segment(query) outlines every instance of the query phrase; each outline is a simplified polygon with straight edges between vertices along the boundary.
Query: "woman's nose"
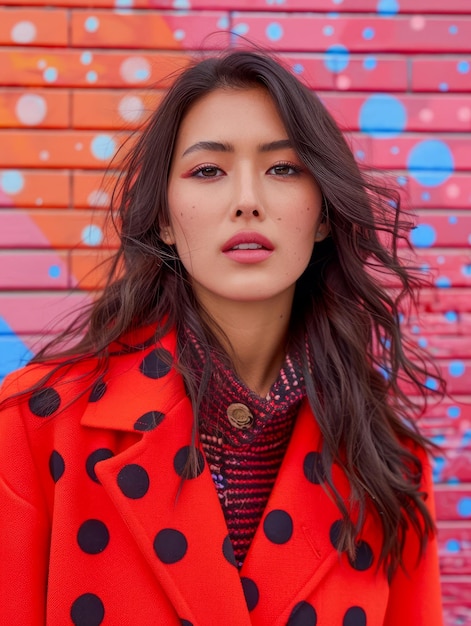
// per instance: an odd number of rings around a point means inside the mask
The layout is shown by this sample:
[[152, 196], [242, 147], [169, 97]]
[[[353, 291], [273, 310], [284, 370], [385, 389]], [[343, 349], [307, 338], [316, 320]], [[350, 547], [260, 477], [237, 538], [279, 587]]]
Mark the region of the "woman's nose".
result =
[[234, 191], [233, 214], [234, 218], [263, 218], [265, 212], [263, 206], [262, 195], [259, 183], [253, 175], [245, 175], [240, 177], [236, 183]]

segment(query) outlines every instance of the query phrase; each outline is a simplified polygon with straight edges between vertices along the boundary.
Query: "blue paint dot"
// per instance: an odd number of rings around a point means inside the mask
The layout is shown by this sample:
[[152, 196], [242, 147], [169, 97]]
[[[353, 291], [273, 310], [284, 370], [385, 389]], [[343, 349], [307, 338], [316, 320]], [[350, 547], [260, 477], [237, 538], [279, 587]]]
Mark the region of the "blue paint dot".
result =
[[241, 24], [238, 24], [233, 27], [231, 32], [236, 35], [240, 35], [241, 36], [246, 35], [249, 31], [249, 27], [248, 25], [244, 23], [239, 23]]
[[438, 382], [435, 378], [429, 377], [428, 377], [424, 383], [426, 388], [432, 390], [437, 390], [438, 388]]
[[437, 278], [435, 282], [435, 286], [439, 288], [447, 288], [451, 287], [451, 282], [449, 278], [445, 276], [440, 276], [442, 277]]
[[136, 81], [142, 81], [147, 79], [150, 75], [150, 70], [147, 68], [137, 68], [134, 73], [134, 77]]
[[441, 434], [433, 437], [431, 437], [431, 441], [434, 443], [439, 446], [443, 446], [446, 440], [444, 435], [442, 434]]
[[360, 160], [364, 160], [365, 156], [365, 152], [362, 150], [357, 150], [356, 153], [356, 157]]
[[449, 372], [451, 376], [456, 377], [460, 377], [464, 374], [465, 370], [465, 366], [464, 362], [457, 360], [456, 361], [452, 361], [449, 365]]
[[283, 29], [281, 25], [277, 23], [272, 23], [267, 26], [266, 31], [266, 35], [269, 40], [274, 41], [279, 41], [283, 36]]
[[417, 325], [413, 325], [411, 328], [411, 332], [414, 334], [418, 334], [420, 331], [420, 327]]
[[302, 64], [298, 63], [296, 63], [292, 68], [295, 73], [298, 74], [302, 74], [304, 71], [304, 67]]
[[58, 74], [58, 72], [56, 68], [50, 67], [45, 69], [43, 73], [43, 77], [45, 81], [50, 83], [56, 81]]
[[444, 92], [448, 91], [449, 87], [447, 83], [446, 82], [442, 82], [440, 83], [439, 84], [438, 89], [443, 92]]
[[348, 67], [350, 59], [350, 54], [348, 50], [344, 45], [340, 44], [336, 44], [329, 47], [326, 51], [324, 59], [324, 64], [328, 70], [334, 73], [338, 73], [344, 71]]
[[55, 278], [59, 278], [61, 274], [61, 270], [59, 266], [57, 265], [53, 265], [49, 267], [48, 272], [49, 277], [55, 279]]
[[460, 446], [464, 448], [469, 446], [471, 442], [471, 430], [467, 430], [463, 435], [460, 445]]
[[404, 105], [394, 96], [387, 94], [373, 94], [366, 99], [360, 108], [359, 117], [359, 127], [361, 131], [377, 138], [398, 136], [404, 129], [407, 122], [407, 114]]
[[323, 34], [326, 36], [332, 36], [334, 33], [334, 29], [332, 26], [328, 25], [323, 28]]
[[364, 29], [362, 33], [362, 37], [366, 40], [371, 40], [374, 38], [375, 34], [375, 30], [371, 27], [368, 27]]
[[401, 186], [405, 186], [407, 183], [407, 179], [405, 176], [399, 175], [396, 179], [398, 184]]
[[411, 241], [414, 246], [419, 247], [428, 247], [434, 245], [437, 235], [434, 227], [428, 224], [419, 224], [416, 228], [412, 230], [411, 235]]
[[390, 153], [394, 155], [395, 155], [399, 154], [400, 150], [398, 146], [392, 146], [390, 149]]
[[418, 339], [418, 345], [422, 348], [426, 348], [428, 344], [428, 342], [426, 338], [422, 337]]
[[421, 199], [425, 201], [429, 201], [431, 198], [431, 196], [429, 192], [422, 192], [421, 197]]
[[452, 485], [456, 485], [460, 483], [460, 479], [459, 478], [455, 476], [452, 476], [448, 478], [447, 483], [448, 484]]
[[2, 173], [0, 177], [0, 187], [6, 194], [10, 194], [12, 195], [16, 194], [22, 190], [24, 186], [24, 180], [23, 176], [20, 171], [14, 170], [9, 170]]
[[92, 71], [87, 72], [86, 77], [87, 82], [91, 83], [95, 83], [97, 81], [98, 77], [97, 72], [92, 70]]
[[458, 501], [457, 508], [458, 514], [462, 517], [470, 517], [471, 515], [471, 497], [463, 497]]
[[224, 16], [220, 18], [217, 24], [219, 29], [227, 29], [229, 26], [230, 25], [229, 20], [226, 16]]
[[333, 4], [339, 5], [343, 3], [343, 0], [333, 0]]
[[382, 15], [393, 15], [399, 13], [399, 4], [397, 0], [379, 0], [377, 6], [377, 12]]
[[455, 216], [449, 216], [448, 218], [448, 222], [453, 225], [457, 223], [458, 222], [458, 218]]
[[458, 319], [458, 315], [456, 311], [448, 311], [444, 313], [444, 316], [447, 322], [451, 323], [455, 323]]
[[441, 480], [441, 475], [445, 466], [445, 459], [442, 457], [437, 457], [434, 459], [433, 466], [433, 481], [434, 483], [442, 481]]
[[465, 264], [461, 269], [461, 271], [463, 275], [468, 277], [471, 276], [471, 264]]
[[174, 31], [174, 37], [176, 41], [181, 41], [185, 39], [185, 31], [182, 29], [176, 29], [178, 30]]
[[454, 35], [458, 33], [458, 27], [455, 25], [451, 25], [448, 30], [450, 34]]
[[374, 56], [369, 56], [364, 59], [363, 64], [364, 69], [368, 70], [369, 71], [374, 70], [377, 66], [377, 60]]
[[94, 246], [98, 246], [102, 242], [103, 238], [103, 234], [101, 228], [95, 225], [89, 225], [83, 229], [81, 236], [82, 241], [85, 245]]
[[407, 165], [411, 175], [421, 184], [428, 187], [434, 187], [439, 185], [446, 181], [454, 171], [454, 160], [453, 155], [448, 145], [443, 141], [434, 139], [419, 141], [411, 150], [408, 156]]
[[469, 62], [465, 61], [459, 61], [457, 65], [457, 71], [462, 74], [465, 74], [469, 72], [470, 70], [470, 66]]
[[447, 410], [447, 414], [450, 419], [455, 419], [459, 418], [461, 414], [461, 410], [460, 407], [456, 406], [449, 406]]
[[420, 266], [420, 270], [423, 272], [429, 272], [430, 270], [430, 265], [426, 263], [424, 263]]
[[92, 61], [92, 56], [91, 52], [87, 51], [81, 54], [80, 60], [83, 65], [89, 65]]
[[449, 539], [445, 544], [445, 548], [447, 552], [453, 553], [457, 553], [461, 551], [461, 546], [459, 541], [455, 539]]
[[98, 135], [92, 140], [91, 145], [91, 150], [94, 157], [100, 160], [107, 160], [112, 157], [115, 152], [116, 147], [115, 142], [109, 135], [101, 134], [103, 135]]
[[86, 31], [91, 33], [97, 31], [99, 27], [99, 19], [93, 16], [89, 16], [85, 21], [85, 22], [84, 26]]

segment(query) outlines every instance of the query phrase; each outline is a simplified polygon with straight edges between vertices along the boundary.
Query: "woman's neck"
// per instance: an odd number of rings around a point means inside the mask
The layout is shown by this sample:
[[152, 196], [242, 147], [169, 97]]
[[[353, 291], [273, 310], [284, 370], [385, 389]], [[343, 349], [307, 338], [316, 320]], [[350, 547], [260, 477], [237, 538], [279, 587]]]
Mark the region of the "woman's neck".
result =
[[204, 307], [216, 324], [214, 331], [221, 344], [227, 352], [239, 377], [249, 388], [260, 396], [265, 397], [278, 376], [281, 367], [285, 359], [287, 338], [291, 308], [291, 303], [284, 299], [280, 301], [260, 302], [231, 302], [226, 306], [212, 306], [210, 301], [203, 302]]

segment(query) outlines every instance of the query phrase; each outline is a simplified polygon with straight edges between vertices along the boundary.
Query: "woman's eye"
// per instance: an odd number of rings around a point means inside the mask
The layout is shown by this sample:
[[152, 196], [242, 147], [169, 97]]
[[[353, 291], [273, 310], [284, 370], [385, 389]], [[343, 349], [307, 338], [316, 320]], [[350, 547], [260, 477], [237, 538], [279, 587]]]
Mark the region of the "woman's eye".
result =
[[280, 176], [288, 176], [295, 175], [300, 173], [301, 169], [293, 164], [283, 163], [285, 164], [279, 164], [272, 167], [269, 171], [275, 175]]
[[193, 171], [192, 176], [197, 177], [203, 177], [212, 178], [217, 176], [221, 173], [220, 169], [214, 166], [203, 166]]

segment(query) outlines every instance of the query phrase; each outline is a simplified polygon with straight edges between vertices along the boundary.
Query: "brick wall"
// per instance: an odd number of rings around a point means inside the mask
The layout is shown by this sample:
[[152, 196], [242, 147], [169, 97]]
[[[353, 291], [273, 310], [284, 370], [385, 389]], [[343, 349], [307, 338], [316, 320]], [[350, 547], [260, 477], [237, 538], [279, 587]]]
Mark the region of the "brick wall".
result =
[[232, 44], [231, 30], [282, 53], [302, 79], [318, 92], [350, 137], [359, 160], [393, 171], [411, 205], [416, 209], [418, 226], [411, 237], [423, 265], [433, 271], [435, 287], [423, 291], [421, 316], [409, 328], [419, 344], [430, 348], [447, 379], [453, 398], [430, 410], [422, 428], [444, 447], [434, 466], [446, 624], [471, 624], [471, 175], [471, 0], [138, 0], [49, 0], [47, 9], [39, 0], [7, 0], [0, 8], [0, 344], [0, 378], [28, 358], [40, 344], [46, 326], [50, 334], [64, 326], [64, 314], [88, 299], [99, 278], [93, 267], [103, 248], [114, 245], [104, 234], [103, 216], [110, 189], [101, 185], [104, 170], [120, 143], [145, 117], [158, 100], [171, 72], [185, 65], [190, 51], [202, 46], [213, 49]]

